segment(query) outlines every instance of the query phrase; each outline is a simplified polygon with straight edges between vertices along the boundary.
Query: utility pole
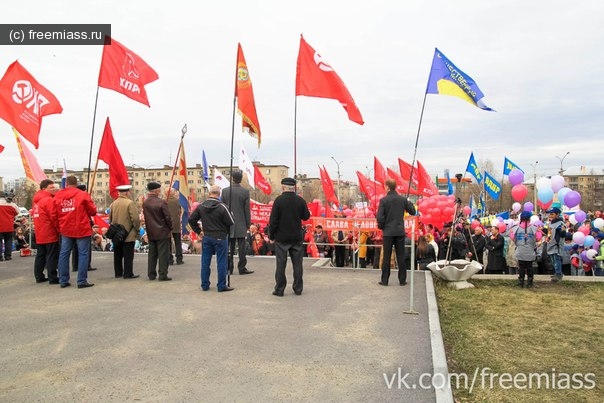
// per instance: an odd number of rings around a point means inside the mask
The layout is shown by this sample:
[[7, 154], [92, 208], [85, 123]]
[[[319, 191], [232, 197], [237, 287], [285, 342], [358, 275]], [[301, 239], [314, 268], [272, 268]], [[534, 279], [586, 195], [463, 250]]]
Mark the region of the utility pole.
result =
[[570, 152], [566, 152], [566, 154], [561, 158], [558, 156], [555, 157], [560, 160], [560, 167], [559, 174], [562, 176], [565, 170], [563, 168], [563, 162], [566, 157], [570, 154]]
[[337, 166], [338, 183], [337, 184], [337, 194], [338, 200], [341, 207], [342, 203], [340, 197], [340, 184], [341, 180], [340, 171], [340, 164], [344, 162], [343, 161], [339, 161], [339, 162], [332, 156], [331, 155], [331, 159], [333, 159]]

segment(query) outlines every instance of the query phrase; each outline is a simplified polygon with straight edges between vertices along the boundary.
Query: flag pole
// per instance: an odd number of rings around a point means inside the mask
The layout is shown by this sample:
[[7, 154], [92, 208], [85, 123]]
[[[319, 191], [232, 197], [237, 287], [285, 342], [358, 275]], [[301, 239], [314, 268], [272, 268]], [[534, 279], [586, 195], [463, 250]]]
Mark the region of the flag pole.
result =
[[421, 124], [422, 124], [425, 107], [427, 96], [427, 90], [426, 90], [423, 101], [420, 116], [417, 133], [414, 148], [414, 152], [411, 167], [410, 178], [408, 188], [406, 194], [407, 199], [410, 194], [411, 184], [415, 167], [416, 156], [421, 128]]
[[[97, 89], [95, 98], [95, 102], [93, 115], [92, 130], [91, 135], [89, 152], [88, 169], [87, 185], [87, 189], [91, 189], [90, 184], [90, 172], [92, 156], [92, 150], [94, 138], [94, 133], [96, 117], [98, 101], [99, 88], [100, 88], [97, 84]], [[96, 167], [95, 170], [96, 172]]]
[[[178, 166], [181, 148], [184, 137], [187, 131], [187, 124], [185, 124], [181, 130], [181, 136], [178, 149], [176, 155], [176, 159], [173, 167], [169, 184], [168, 191], [169, 193], [172, 186], [176, 168]], [[186, 170], [186, 167], [183, 168]]]
[[297, 177], [297, 96], [295, 96], [294, 118], [294, 177], [295, 180]]

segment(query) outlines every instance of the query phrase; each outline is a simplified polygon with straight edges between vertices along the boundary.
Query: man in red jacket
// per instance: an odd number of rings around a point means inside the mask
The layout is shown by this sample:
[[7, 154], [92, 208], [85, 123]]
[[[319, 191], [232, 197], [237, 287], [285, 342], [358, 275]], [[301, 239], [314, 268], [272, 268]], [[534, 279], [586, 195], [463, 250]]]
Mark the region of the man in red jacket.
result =
[[[33, 200], [32, 214], [36, 237], [36, 255], [34, 265], [34, 276], [37, 283], [42, 283], [47, 281], [51, 284], [59, 284], [57, 272], [59, 249], [59, 224], [56, 206], [54, 200], [54, 195], [58, 190], [53, 181], [49, 179], [45, 179], [40, 182], [40, 190], [34, 195]], [[47, 277], [44, 277], [44, 269], [47, 268]]]
[[[5, 192], [0, 191], [0, 252], [2, 252], [2, 241], [4, 244], [4, 260], [11, 260], [12, 258], [13, 236], [15, 231], [14, 222], [15, 218], [20, 212], [18, 206], [14, 203], [8, 201]], [[2, 256], [0, 253], [0, 260], [2, 260]]]
[[78, 251], [78, 269], [77, 284], [78, 288], [86, 288], [95, 285], [87, 282], [87, 276], [92, 230], [90, 223], [90, 216], [96, 215], [96, 207], [89, 194], [77, 188], [77, 178], [69, 175], [66, 179], [66, 187], [55, 194], [55, 200], [58, 216], [61, 239], [61, 247], [59, 257], [59, 278], [61, 289], [70, 286], [69, 260], [72, 249], [76, 246]]

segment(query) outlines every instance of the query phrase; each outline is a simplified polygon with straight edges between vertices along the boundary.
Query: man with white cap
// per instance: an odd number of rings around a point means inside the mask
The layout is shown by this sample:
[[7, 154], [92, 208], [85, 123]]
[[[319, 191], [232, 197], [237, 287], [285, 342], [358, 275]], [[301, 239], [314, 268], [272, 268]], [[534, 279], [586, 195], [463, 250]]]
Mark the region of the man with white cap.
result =
[[110, 213], [109, 218], [111, 223], [120, 224], [124, 226], [128, 234], [123, 242], [114, 242], [113, 246], [114, 260], [114, 273], [116, 278], [132, 279], [140, 277], [133, 272], [134, 246], [137, 234], [139, 233], [140, 225], [139, 213], [135, 202], [130, 197], [131, 185], [121, 185], [116, 187], [119, 193], [118, 198], [114, 200], [110, 207]]

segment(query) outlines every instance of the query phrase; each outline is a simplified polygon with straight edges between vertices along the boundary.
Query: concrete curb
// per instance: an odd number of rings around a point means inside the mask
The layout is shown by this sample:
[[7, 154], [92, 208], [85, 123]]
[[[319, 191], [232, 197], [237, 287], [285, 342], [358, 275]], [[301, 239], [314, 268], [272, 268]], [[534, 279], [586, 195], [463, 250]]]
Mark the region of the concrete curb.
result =
[[438, 309], [432, 275], [430, 271], [425, 271], [425, 277], [430, 335], [432, 353], [433, 369], [433, 375], [441, 378], [437, 380], [444, 383], [444, 387], [440, 388], [434, 387], [437, 403], [453, 403], [454, 401], [449, 382], [449, 377], [448, 368], [442, 333], [440, 325]]

